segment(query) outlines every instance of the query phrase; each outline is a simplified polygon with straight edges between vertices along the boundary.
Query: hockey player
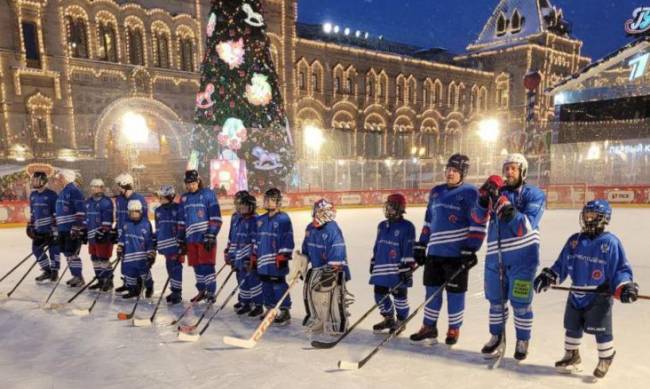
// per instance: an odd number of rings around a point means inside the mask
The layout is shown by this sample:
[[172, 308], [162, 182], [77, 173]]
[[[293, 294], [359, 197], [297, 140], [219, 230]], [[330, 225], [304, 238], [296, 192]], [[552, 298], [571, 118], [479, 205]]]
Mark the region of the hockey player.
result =
[[591, 200], [584, 206], [580, 215], [581, 232], [572, 235], [563, 248], [558, 258], [551, 268], [544, 268], [534, 281], [534, 288], [537, 293], [545, 291], [551, 286], [562, 282], [569, 276], [572, 281], [572, 288], [585, 291], [575, 291], [570, 293], [567, 300], [564, 317], [565, 337], [565, 356], [554, 364], [560, 372], [570, 372], [577, 368], [581, 361], [579, 349], [583, 332], [595, 335], [598, 351], [599, 361], [593, 373], [596, 378], [604, 378], [615, 356], [613, 344], [612, 317], [613, 296], [625, 304], [636, 301], [638, 294], [638, 285], [633, 282], [632, 269], [626, 257], [621, 241], [613, 234], [605, 231], [605, 226], [610, 222], [612, 210], [608, 202], [604, 200]]
[[[146, 201], [143, 196], [133, 191], [134, 179], [129, 173], [122, 173], [116, 177], [114, 181], [115, 183], [114, 192], [115, 196], [115, 226], [112, 232], [112, 239], [113, 243], [117, 243], [119, 238], [119, 234], [123, 226], [128, 219], [128, 211], [127, 207], [130, 200], [138, 200], [142, 203], [143, 215], [146, 219], [148, 216], [148, 207]], [[115, 289], [118, 294], [129, 290], [125, 282], [123, 285]]]
[[[267, 309], [273, 308], [289, 287], [285, 278], [289, 271], [289, 261], [292, 257], [294, 246], [292, 223], [288, 215], [281, 211], [282, 201], [282, 195], [279, 189], [271, 188], [264, 193], [264, 208], [268, 211], [257, 218], [257, 236], [254, 246], [252, 260], [252, 266], [256, 268], [263, 285], [263, 296], [264, 304]], [[288, 324], [290, 320], [291, 299], [289, 295], [283, 302], [280, 308], [280, 312], [274, 320], [274, 324], [283, 325]]]
[[178, 204], [174, 202], [176, 195], [175, 188], [171, 185], [163, 185], [156, 193], [161, 204], [155, 211], [155, 238], [157, 251], [165, 257], [166, 268], [170, 279], [170, 285], [171, 293], [165, 297], [168, 304], [179, 304], [182, 300], [182, 278], [184, 257], [177, 240], [179, 228], [179, 217]]
[[153, 234], [150, 222], [144, 215], [142, 203], [137, 200], [130, 200], [127, 205], [128, 217], [119, 233], [119, 241], [117, 249], [117, 255], [122, 257], [122, 273], [125, 279], [127, 289], [127, 293], [122, 295], [122, 298], [127, 299], [140, 296], [143, 284], [149, 290], [153, 290], [153, 280], [150, 275], [150, 269], [155, 260], [156, 254], [153, 243]]
[[348, 327], [347, 297], [346, 282], [350, 280], [350, 273], [347, 263], [346, 247], [342, 233], [335, 220], [336, 212], [333, 204], [325, 199], [320, 199], [314, 203], [312, 211], [312, 222], [307, 226], [304, 240], [302, 244], [302, 254], [308, 258], [310, 267], [306, 274], [303, 293], [305, 301], [306, 316], [303, 323], [312, 334], [323, 333], [330, 335], [335, 335], [345, 332]]
[[[469, 158], [461, 154], [454, 154], [448, 160], [445, 171], [446, 183], [435, 187], [431, 190], [423, 227], [416, 252], [418, 262], [423, 262], [425, 249], [426, 255], [424, 273], [424, 282], [427, 298], [434, 294], [439, 293], [425, 306], [423, 325], [417, 333], [410, 335], [411, 342], [435, 343], [438, 334], [436, 326], [442, 304], [442, 294], [437, 291], [446, 282], [448, 321], [449, 325], [445, 341], [450, 346], [457, 343], [463, 318], [469, 271], [477, 262], [476, 251], [481, 247], [485, 234], [486, 212], [477, 206], [478, 191], [474, 186], [463, 182], [469, 171]], [[451, 278], [464, 264], [465, 268], [455, 278]]]
[[59, 238], [59, 245], [68, 262], [72, 277], [65, 283], [71, 287], [80, 287], [84, 285], [84, 280], [82, 274], [82, 265], [79, 254], [82, 243], [87, 239], [87, 231], [85, 227], [85, 207], [83, 195], [76, 183], [76, 172], [67, 169], [60, 172], [60, 176], [65, 186], [59, 194], [56, 204], [56, 220]]
[[[503, 322], [508, 318], [508, 308], [502, 309], [508, 300], [513, 309], [517, 343], [514, 358], [522, 361], [527, 355], [533, 320], [532, 302], [533, 294], [532, 285], [539, 262], [539, 227], [545, 204], [545, 194], [538, 188], [526, 183], [528, 164], [524, 156], [516, 153], [507, 156], [503, 164], [502, 172], [506, 183], [498, 176], [490, 176], [482, 187], [479, 202], [480, 206], [492, 210], [488, 232], [488, 245], [485, 266], [485, 297], [490, 302], [489, 317], [489, 329], [492, 336], [481, 351], [488, 356], [494, 356], [502, 340]], [[502, 286], [499, 273], [503, 271], [503, 284]]]
[[221, 214], [219, 204], [214, 192], [202, 186], [202, 182], [197, 170], [187, 170], [184, 179], [187, 192], [182, 195], [179, 206], [179, 240], [182, 247], [186, 247], [188, 258], [188, 264], [194, 268], [198, 294], [191, 299], [192, 303], [204, 300], [209, 303], [214, 303], [216, 290], [216, 273], [215, 269], [216, 257], [216, 239], [222, 223]]
[[[234, 268], [235, 266], [235, 256], [234, 234], [241, 216], [241, 202], [243, 198], [250, 194], [248, 191], [243, 190], [235, 193], [233, 202], [235, 210], [231, 216], [227, 242], [224, 251], [224, 262]], [[242, 291], [240, 287], [238, 302], [234, 304], [235, 311], [239, 310], [242, 306]], [[238, 277], [239, 273], [237, 273]]]
[[[52, 281], [58, 281], [58, 272], [60, 265], [60, 254], [57, 235], [55, 212], [57, 198], [57, 194], [52, 190], [47, 187], [48, 178], [44, 171], [35, 171], [32, 176], [31, 183], [33, 190], [30, 195], [30, 220], [27, 226], [26, 232], [29, 238], [32, 239], [32, 251], [43, 273], [35, 278], [37, 282]], [[49, 258], [47, 252], [44, 250], [49, 250]]]
[[[386, 219], [378, 224], [377, 235], [373, 249], [373, 256], [370, 263], [370, 284], [374, 286], [374, 296], [377, 304], [383, 299], [380, 309], [383, 320], [373, 326], [373, 331], [380, 332], [387, 330], [392, 333], [398, 328], [402, 321], [409, 316], [408, 288], [412, 286], [412, 271], [416, 265], [413, 255], [413, 248], [415, 237], [415, 226], [403, 217], [406, 210], [406, 199], [402, 194], [396, 193], [388, 196], [384, 206], [384, 215]], [[391, 296], [387, 296], [390, 292]]]
[[248, 314], [249, 317], [257, 317], [263, 313], [263, 306], [262, 285], [256, 270], [251, 268], [250, 260], [256, 235], [257, 226], [256, 221], [256, 198], [247, 193], [241, 195], [236, 201], [237, 211], [237, 219], [234, 231], [232, 232], [229, 249], [232, 254], [230, 261], [231, 264], [236, 271], [237, 279], [240, 286], [239, 291], [239, 305], [235, 310], [238, 315]]
[[103, 291], [110, 291], [113, 287], [113, 275], [109, 260], [112, 254], [113, 245], [110, 238], [110, 234], [113, 223], [114, 209], [112, 200], [105, 195], [104, 191], [105, 187], [102, 179], [96, 178], [90, 182], [91, 195], [86, 201], [86, 226], [88, 233], [89, 252], [97, 280], [97, 282], [88, 288], [92, 290], [99, 289]]

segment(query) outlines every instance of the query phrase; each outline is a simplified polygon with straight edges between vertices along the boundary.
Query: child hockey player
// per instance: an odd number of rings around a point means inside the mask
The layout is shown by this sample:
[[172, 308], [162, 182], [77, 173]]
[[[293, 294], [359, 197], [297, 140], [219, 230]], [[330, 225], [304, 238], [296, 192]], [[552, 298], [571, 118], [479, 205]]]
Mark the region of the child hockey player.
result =
[[113, 223], [113, 217], [114, 209], [112, 200], [105, 195], [104, 190], [104, 181], [98, 178], [94, 178], [90, 183], [91, 195], [86, 201], [86, 226], [88, 233], [88, 246], [89, 252], [97, 280], [97, 282], [88, 288], [92, 290], [99, 289], [103, 291], [110, 291], [113, 287], [113, 278], [112, 269], [109, 261], [112, 254], [113, 246], [110, 237], [110, 233]]
[[141, 292], [143, 284], [149, 290], [153, 290], [153, 280], [150, 276], [150, 269], [154, 262], [156, 255], [153, 242], [153, 235], [151, 225], [148, 219], [144, 217], [142, 203], [138, 200], [130, 200], [127, 205], [128, 213], [128, 219], [124, 224], [119, 234], [120, 236], [117, 251], [118, 255], [122, 256], [122, 273], [125, 279], [125, 283], [127, 287], [127, 293], [121, 296], [126, 299], [139, 296]]
[[179, 222], [178, 221], [178, 204], [174, 202], [176, 194], [174, 186], [168, 185], [163, 185], [156, 193], [161, 204], [155, 211], [155, 222], [156, 230], [155, 234], [157, 251], [165, 257], [166, 268], [170, 279], [170, 285], [171, 293], [165, 297], [168, 304], [179, 304], [182, 300], [182, 278], [184, 255], [180, 252], [180, 248], [177, 239]]

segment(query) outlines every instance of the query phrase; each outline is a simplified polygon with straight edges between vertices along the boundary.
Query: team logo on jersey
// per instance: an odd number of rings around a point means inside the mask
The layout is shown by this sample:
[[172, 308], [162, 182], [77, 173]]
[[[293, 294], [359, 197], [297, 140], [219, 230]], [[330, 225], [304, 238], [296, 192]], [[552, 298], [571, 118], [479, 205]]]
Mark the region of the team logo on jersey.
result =
[[570, 243], [570, 245], [572, 249], [576, 249], [577, 245], [578, 245], [578, 241], [576, 240], [572, 240]]
[[263, 222], [261, 220], [257, 222], [257, 227], [260, 228], [262, 226]]
[[205, 215], [203, 210], [199, 210], [197, 211], [197, 215], [199, 218], [203, 218], [204, 216]]
[[322, 238], [323, 240], [327, 239], [328, 235], [329, 234], [324, 233], [323, 235], [322, 233]]
[[602, 253], [606, 253], [609, 252], [609, 245], [608, 243], [605, 243], [601, 244], [600, 248]]
[[276, 222], [273, 223], [273, 228], [276, 229], [279, 227], [279, 224]]
[[592, 277], [594, 280], [598, 280], [602, 278], [603, 274], [601, 270], [599, 269], [595, 269], [592, 273]]
[[397, 251], [395, 249], [391, 249], [389, 252], [389, 257], [392, 258], [396, 258], [397, 256]]
[[456, 215], [452, 214], [448, 217], [449, 222], [453, 223], [454, 224], [458, 221], [458, 217]]
[[310, 235], [310, 231], [306, 231], [305, 234], [305, 238], [308, 238]]
[[400, 231], [398, 230], [397, 229], [394, 233], [394, 236], [397, 237], [400, 235]]

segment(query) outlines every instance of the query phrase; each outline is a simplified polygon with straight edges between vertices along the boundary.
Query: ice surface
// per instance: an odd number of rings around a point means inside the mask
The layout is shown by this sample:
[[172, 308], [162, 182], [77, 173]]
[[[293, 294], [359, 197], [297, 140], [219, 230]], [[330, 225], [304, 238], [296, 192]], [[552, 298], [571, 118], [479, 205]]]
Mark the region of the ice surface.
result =
[[[551, 388], [584, 387], [583, 379], [591, 374], [597, 359], [594, 337], [586, 336], [581, 349], [584, 371], [572, 377], [554, 372], [553, 363], [563, 355], [563, 313], [566, 296], [565, 292], [549, 291], [534, 300], [535, 319], [529, 357], [521, 366], [514, 363], [514, 331], [511, 320], [508, 324], [510, 344], [500, 369], [490, 371], [480, 353], [481, 346], [488, 340], [488, 304], [482, 294], [482, 250], [480, 263], [471, 273], [464, 323], [458, 345], [451, 351], [443, 343], [432, 347], [411, 346], [407, 337], [421, 325], [421, 315], [414, 320], [397, 340], [390, 343], [359, 371], [339, 371], [336, 366], [339, 360], [358, 361], [382, 339], [371, 331], [372, 324], [380, 320], [379, 314], [372, 315], [346, 339], [332, 350], [313, 350], [300, 325], [304, 313], [300, 288], [293, 291], [293, 320], [290, 326], [270, 329], [253, 350], [233, 348], [222, 343], [223, 336], [249, 337], [260, 321], [238, 318], [230, 307], [224, 309], [198, 343], [182, 343], [176, 339], [176, 328], [168, 325], [184, 308], [162, 306], [153, 328], [137, 328], [116, 318], [117, 311], [130, 309], [132, 302], [125, 303], [119, 298], [102, 297], [90, 316], [81, 318], [65, 310], [45, 311], [37, 307], [47, 296], [50, 287], [36, 285], [33, 280], [37, 273], [31, 274], [8, 302], [0, 302], [0, 388], [15, 388], [147, 387], [166, 388], [285, 388], [308, 387], [312, 388], [477, 388], [504, 387], [517, 388]], [[650, 321], [650, 302], [640, 301], [631, 305], [615, 304], [614, 327], [616, 358], [608, 375], [598, 386], [630, 389], [650, 387], [650, 332], [645, 324]], [[337, 218], [345, 235], [353, 279], [348, 286], [357, 299], [351, 309], [353, 321], [373, 304], [372, 287], [368, 285], [368, 267], [376, 226], [383, 215], [379, 209], [339, 210]], [[650, 210], [614, 209], [611, 230], [622, 239], [643, 293], [650, 291], [650, 271], [647, 260]], [[552, 263], [568, 236], [578, 228], [578, 210], [548, 210], [542, 221], [542, 266]], [[30, 249], [23, 229], [0, 229], [0, 275], [6, 271]], [[308, 212], [293, 212], [292, 216], [297, 246], [301, 243], [309, 216]], [[164, 260], [160, 256], [153, 269], [157, 296], [166, 278]], [[185, 268], [183, 298], [188, 299], [195, 294], [193, 272]], [[423, 300], [420, 272], [409, 296], [412, 308]], [[412, 208], [407, 215], [419, 231], [423, 220], [424, 208]], [[74, 293], [62, 284], [50, 302], [62, 302]], [[18, 271], [0, 284], [0, 291], [7, 293], [20, 276]], [[82, 257], [85, 279], [91, 279], [92, 269], [85, 246]], [[86, 309], [94, 295], [87, 292], [71, 305]], [[151, 304], [142, 304], [135, 316], [147, 319], [155, 307]], [[219, 251], [223, 249], [229, 217], [219, 235]], [[446, 313], [437, 326], [443, 337], [446, 330]], [[221, 300], [236, 286], [232, 279]], [[195, 319], [202, 311], [197, 310], [188, 319]]]

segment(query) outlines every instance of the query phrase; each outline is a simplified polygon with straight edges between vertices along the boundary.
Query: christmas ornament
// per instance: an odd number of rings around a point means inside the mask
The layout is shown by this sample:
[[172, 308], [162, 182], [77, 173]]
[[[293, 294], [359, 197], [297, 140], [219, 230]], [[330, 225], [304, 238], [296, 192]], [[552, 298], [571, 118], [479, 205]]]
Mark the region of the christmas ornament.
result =
[[254, 27], [263, 27], [264, 23], [263, 17], [260, 13], [254, 12], [250, 5], [244, 2], [242, 6], [242, 11], [246, 13], [246, 18], [244, 22]]
[[271, 153], [259, 146], [255, 146], [252, 150], [251, 154], [258, 159], [254, 163], [254, 167], [259, 170], [273, 170], [282, 167], [280, 160], [280, 156], [276, 153]]
[[196, 98], [196, 107], [200, 109], [206, 109], [211, 107], [216, 103], [212, 99], [212, 95], [214, 92], [214, 86], [212, 83], [208, 83], [205, 90], [206, 91], [197, 93]]
[[246, 90], [245, 95], [248, 101], [253, 105], [258, 106], [267, 105], [271, 101], [272, 97], [272, 89], [270, 85], [267, 80], [267, 76], [258, 73], [254, 73], [250, 84], [246, 86]]
[[240, 119], [236, 118], [228, 118], [223, 125], [222, 130], [219, 134], [217, 138], [219, 144], [232, 150], [236, 151], [240, 149], [242, 142], [245, 142], [247, 138], [247, 132], [245, 127], [243, 123]]
[[211, 37], [214, 31], [216, 24], [216, 15], [213, 13], [211, 13], [209, 20], [207, 24], [206, 32], [208, 37]]
[[234, 69], [238, 67], [242, 64], [244, 60], [244, 56], [245, 52], [243, 39], [240, 39], [236, 41], [228, 41], [217, 44], [216, 49], [220, 59], [226, 63], [227, 63], [230, 69]]

